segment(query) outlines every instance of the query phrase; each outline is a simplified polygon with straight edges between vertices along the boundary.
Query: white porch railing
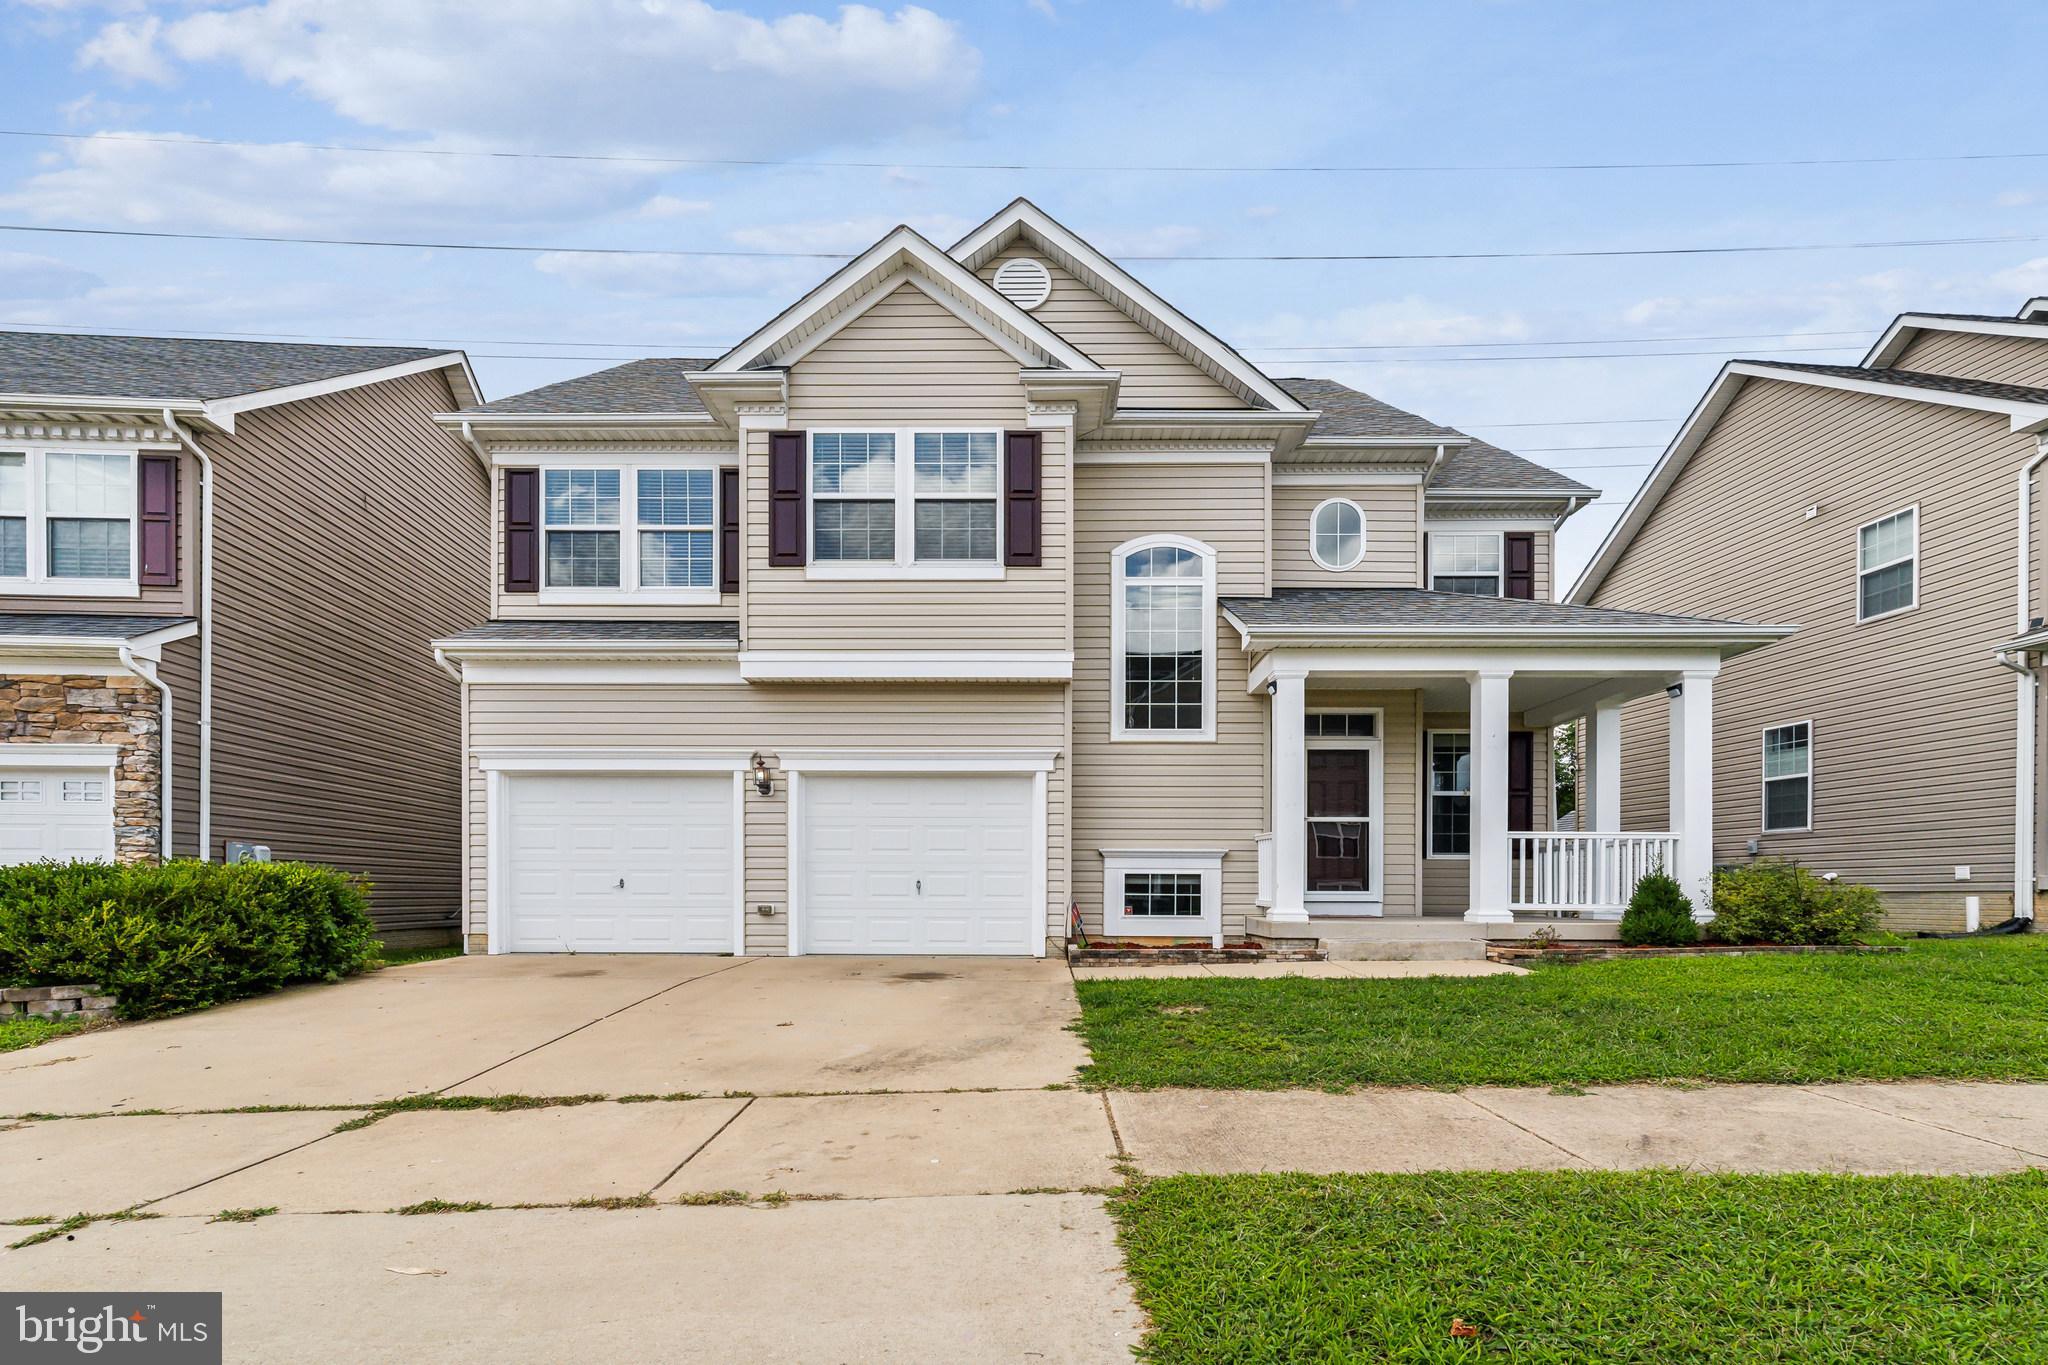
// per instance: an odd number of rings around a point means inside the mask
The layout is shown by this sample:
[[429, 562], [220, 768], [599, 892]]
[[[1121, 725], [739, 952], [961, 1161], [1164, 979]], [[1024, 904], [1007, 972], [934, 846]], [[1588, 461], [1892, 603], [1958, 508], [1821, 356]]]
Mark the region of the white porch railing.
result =
[[1677, 872], [1679, 836], [1669, 833], [1548, 832], [1510, 834], [1510, 908], [1516, 912], [1578, 911], [1599, 916], [1619, 916], [1641, 878], [1655, 871]]

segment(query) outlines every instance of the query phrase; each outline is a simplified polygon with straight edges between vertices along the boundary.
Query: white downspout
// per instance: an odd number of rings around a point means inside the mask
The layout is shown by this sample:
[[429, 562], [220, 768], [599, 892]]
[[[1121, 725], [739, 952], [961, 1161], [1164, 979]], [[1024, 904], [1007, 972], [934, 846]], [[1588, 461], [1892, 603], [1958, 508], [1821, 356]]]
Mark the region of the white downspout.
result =
[[201, 861], [211, 861], [211, 720], [213, 652], [214, 483], [212, 461], [193, 435], [180, 426], [169, 409], [163, 410], [164, 425], [195, 458], [200, 468], [201, 534], [199, 573], [200, 610], [199, 615], [199, 689], [197, 703], [197, 769], [198, 773], [197, 854]]
[[[2016, 737], [2014, 917], [2031, 921], [2034, 917], [2035, 889], [2038, 883], [2037, 846], [2037, 721], [2040, 699], [2040, 678], [2035, 667], [2016, 668]], [[2037, 437], [2037, 452], [2018, 475], [2016, 495], [2017, 522], [2015, 638], [2026, 634], [2031, 626], [2031, 485], [2036, 471], [2048, 458], [2048, 436]]]
[[130, 645], [123, 641], [118, 647], [119, 656], [125, 668], [161, 693], [161, 708], [159, 734], [160, 774], [160, 814], [159, 837], [160, 861], [167, 862], [174, 856], [173, 835], [173, 725], [174, 699], [172, 689], [156, 673], [153, 665], [146, 664], [135, 656]]

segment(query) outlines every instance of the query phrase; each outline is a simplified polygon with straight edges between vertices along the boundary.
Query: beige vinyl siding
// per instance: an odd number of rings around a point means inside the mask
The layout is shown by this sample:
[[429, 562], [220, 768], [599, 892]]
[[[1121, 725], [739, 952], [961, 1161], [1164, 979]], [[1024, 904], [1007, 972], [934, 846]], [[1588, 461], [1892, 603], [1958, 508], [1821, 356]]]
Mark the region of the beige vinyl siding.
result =
[[1123, 408], [1244, 408], [1250, 405], [1058, 264], [1020, 242], [984, 264], [978, 273], [985, 280], [991, 280], [1004, 261], [1023, 256], [1041, 260], [1052, 278], [1052, 293], [1031, 315], [1101, 367], [1122, 373], [1119, 404]]
[[[590, 466], [590, 456], [617, 455], [621, 467], [654, 465], [686, 455], [694, 461], [713, 460], [721, 467], [736, 467], [741, 463], [736, 444], [604, 443], [579, 441], [559, 443], [496, 443], [494, 454], [505, 463], [491, 472], [491, 561], [492, 619], [518, 620], [601, 619], [643, 619], [736, 620], [740, 613], [740, 594], [723, 594], [716, 604], [675, 605], [628, 598], [616, 604], [564, 606], [550, 599], [548, 594], [504, 591], [504, 469], [508, 467], [545, 468], [552, 457], [573, 451], [580, 466]], [[622, 496], [633, 496], [622, 484]]]
[[[568, 752], [591, 747], [684, 748], [715, 752], [764, 752], [776, 763], [770, 797], [747, 788], [745, 814], [748, 953], [779, 954], [787, 951], [787, 776], [778, 765], [781, 751], [790, 749], [927, 750], [1005, 748], [1062, 751], [1065, 743], [1064, 687], [920, 686], [577, 685], [472, 684], [469, 705], [469, 747], [559, 747]], [[1047, 936], [1064, 936], [1067, 900], [1068, 764], [1061, 752], [1048, 781]], [[486, 933], [487, 840], [484, 780], [472, 757], [467, 808], [470, 851], [467, 926], [472, 937]], [[771, 902], [780, 912], [766, 919], [752, 910]]]
[[1381, 709], [1382, 715], [1380, 762], [1381, 766], [1382, 808], [1377, 814], [1381, 825], [1382, 853], [1381, 882], [1383, 914], [1392, 918], [1419, 914], [1420, 809], [1418, 803], [1420, 693], [1413, 691], [1316, 691], [1312, 681], [1305, 700], [1308, 711]]
[[1215, 741], [1110, 741], [1113, 550], [1143, 536], [1170, 534], [1198, 539], [1216, 551], [1218, 595], [1263, 595], [1266, 591], [1266, 468], [1255, 464], [1084, 465], [1077, 478], [1076, 657], [1073, 703], [1075, 895], [1091, 933], [1101, 932], [1102, 848], [1223, 848], [1224, 931], [1236, 937], [1256, 910], [1256, 836], [1267, 829], [1267, 698], [1247, 694], [1247, 661], [1230, 628], [1218, 618]]
[[[1357, 484], [1334, 480], [1328, 484], [1274, 483], [1273, 574], [1275, 588], [1348, 587], [1414, 587], [1417, 583], [1421, 526], [1421, 485]], [[1366, 537], [1364, 558], [1350, 570], [1331, 571], [1316, 563], [1312, 554], [1310, 520], [1315, 508], [1330, 498], [1346, 498], [1358, 504], [1365, 515]]]
[[[187, 451], [176, 451], [178, 459], [177, 501], [178, 581], [174, 586], [142, 586], [134, 596], [95, 597], [37, 594], [0, 594], [0, 612], [38, 612], [188, 616], [196, 614], [199, 533], [200, 479], [198, 462]], [[135, 555], [140, 555], [139, 517], [131, 546]], [[107, 443], [108, 453], [120, 452], [123, 448], [117, 443]], [[0, 449], [15, 449], [17, 443], [0, 441]], [[173, 452], [152, 449], [145, 454], [160, 455]]]
[[[1431, 916], [1462, 916], [1470, 907], [1469, 858], [1427, 857], [1427, 749], [1427, 733], [1435, 731], [1470, 731], [1468, 712], [1429, 712], [1423, 718], [1424, 732], [1419, 741], [1417, 778], [1413, 788], [1418, 806], [1419, 845], [1422, 849], [1423, 914]], [[1549, 731], [1532, 730], [1533, 830], [1544, 831], [1552, 828], [1551, 812], [1555, 802], [1554, 760]], [[1511, 727], [1519, 731], [1526, 728], [1519, 714], [1511, 717]]]
[[1893, 368], [2035, 387], [2048, 386], [2048, 337], [2018, 337], [1981, 334], [1963, 331], [1926, 330], [1919, 333], [1892, 364]]
[[[2004, 416], [1755, 379], [1736, 398], [1595, 596], [1597, 604], [1799, 625], [1790, 639], [1727, 663], [1715, 687], [1715, 861], [1743, 863], [1752, 837], [1765, 852], [1873, 885], [1900, 902], [1934, 896], [1960, 924], [1963, 894], [2009, 895], [2013, 852], [2014, 680], [1988, 653], [2012, 632], [2012, 476], [2034, 449], [2033, 437], [2009, 432]], [[1858, 526], [1917, 503], [1920, 509], [1919, 607], [1872, 622], [1857, 622]], [[1814, 830], [1806, 834], [1761, 832], [1761, 731], [1800, 719], [1814, 723]], [[1657, 695], [1623, 711], [1624, 821], [1633, 830], [1667, 826], [1667, 702]], [[1955, 881], [1956, 865], [1971, 867], [1969, 883]]]
[[[1063, 431], [1047, 430], [1043, 444], [1042, 567], [1007, 567], [1001, 579], [951, 581], [909, 577], [848, 581], [810, 577], [803, 568], [769, 566], [767, 433], [750, 434], [746, 480], [745, 638], [749, 649], [969, 649], [1066, 650], [1073, 634], [1068, 589], [1069, 456]], [[1013, 430], [1025, 428], [1025, 402], [1018, 362], [916, 288], [905, 284], [799, 361], [790, 373], [789, 426], [807, 430], [923, 424]]]
[[428, 643], [478, 622], [488, 609], [488, 482], [470, 450], [430, 420], [455, 402], [445, 378], [425, 373], [241, 415], [235, 436], [207, 437], [217, 477], [213, 742], [213, 855], [232, 837], [268, 844], [279, 859], [306, 859], [368, 874], [374, 885], [373, 910], [381, 927], [396, 930], [454, 927], [459, 899], [460, 747], [456, 685], [434, 663]]
[[1535, 599], [1541, 601], [1556, 600], [1556, 587], [1554, 576], [1554, 536], [1549, 530], [1533, 532], [1534, 590]]

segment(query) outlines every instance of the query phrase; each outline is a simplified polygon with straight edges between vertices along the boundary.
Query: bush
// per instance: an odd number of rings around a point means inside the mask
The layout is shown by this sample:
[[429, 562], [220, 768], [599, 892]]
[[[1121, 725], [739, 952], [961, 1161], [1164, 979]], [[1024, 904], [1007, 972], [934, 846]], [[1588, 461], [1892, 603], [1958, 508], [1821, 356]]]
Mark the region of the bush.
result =
[[1883, 912], [1877, 893], [1867, 886], [1823, 880], [1800, 866], [1766, 859], [1745, 867], [1718, 870], [1714, 877], [1714, 919], [1708, 929], [1717, 940], [1737, 944], [1842, 944], [1856, 941], [1876, 928]]
[[1693, 918], [1692, 904], [1675, 879], [1661, 871], [1644, 876], [1637, 884], [1619, 925], [1620, 942], [1626, 946], [1681, 947], [1693, 945], [1700, 940], [1700, 928]]
[[0, 868], [0, 983], [29, 985], [96, 984], [118, 996], [123, 1017], [140, 1019], [189, 1010], [269, 992], [293, 983], [337, 979], [362, 970], [375, 954], [374, 929], [367, 910], [368, 883], [331, 869], [291, 862], [224, 864], [179, 860], [161, 866], [45, 863]]

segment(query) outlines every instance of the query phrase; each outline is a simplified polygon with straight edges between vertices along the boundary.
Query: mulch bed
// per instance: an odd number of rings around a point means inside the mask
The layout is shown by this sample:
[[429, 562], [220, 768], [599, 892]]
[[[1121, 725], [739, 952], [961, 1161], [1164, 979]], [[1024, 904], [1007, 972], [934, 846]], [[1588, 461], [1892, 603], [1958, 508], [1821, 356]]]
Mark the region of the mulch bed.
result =
[[1825, 955], [1903, 952], [1903, 945], [1702, 945], [1690, 947], [1629, 947], [1614, 943], [1589, 942], [1540, 946], [1489, 945], [1486, 955], [1489, 961], [1513, 964], [1536, 962], [1574, 963], [1622, 958], [1731, 956], [1756, 955]]
[[1069, 946], [1068, 961], [1075, 965], [1125, 964], [1130, 965], [1204, 964], [1242, 962], [1295, 962], [1324, 960], [1325, 955], [1321, 949], [1276, 949], [1255, 941], [1226, 942], [1220, 950], [1206, 944], [1151, 945], [1129, 942], [1095, 940], [1085, 947]]

